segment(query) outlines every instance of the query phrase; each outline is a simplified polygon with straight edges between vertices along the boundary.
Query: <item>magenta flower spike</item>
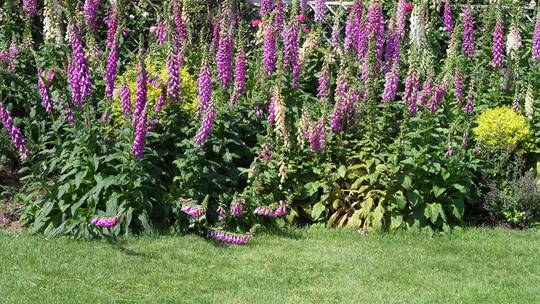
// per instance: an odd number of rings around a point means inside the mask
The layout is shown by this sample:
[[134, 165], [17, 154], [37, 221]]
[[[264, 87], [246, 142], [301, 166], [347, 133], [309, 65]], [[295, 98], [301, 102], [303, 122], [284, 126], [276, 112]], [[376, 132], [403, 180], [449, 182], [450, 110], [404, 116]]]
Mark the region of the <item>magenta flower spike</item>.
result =
[[12, 117], [10, 112], [0, 103], [0, 120], [5, 128], [7, 129], [8, 134], [10, 137], [14, 146], [16, 147], [19, 153], [21, 159], [26, 159], [28, 156], [28, 150], [26, 146], [25, 140], [20, 129], [14, 125]]
[[504, 57], [504, 32], [502, 22], [499, 20], [497, 20], [494, 30], [493, 35], [492, 58], [492, 67], [496, 69], [501, 68], [503, 63]]
[[274, 7], [273, 0], [261, 0], [260, 3], [260, 16], [262, 17], [269, 13], [273, 11]]
[[231, 80], [232, 73], [231, 68], [232, 61], [233, 43], [232, 31], [228, 27], [224, 25], [219, 37], [218, 47], [216, 56], [217, 78], [223, 89], [227, 89], [230, 84]]
[[405, 0], [399, 0], [397, 5], [396, 16], [396, 33], [398, 37], [398, 39], [400, 39], [405, 36], [406, 18], [406, 12], [405, 8], [406, 4], [407, 4]]
[[231, 97], [230, 106], [234, 107], [238, 98], [244, 94], [245, 89], [245, 85], [247, 70], [247, 59], [246, 54], [243, 48], [239, 48], [236, 58], [234, 74], [235, 81], [234, 84], [234, 91]]
[[536, 18], [536, 22], [532, 41], [532, 48], [531, 52], [532, 54], [532, 58], [537, 61], [540, 61], [540, 15]]
[[97, 11], [98, 13], [100, 3], [99, 0], [85, 0], [84, 7], [83, 7], [85, 19], [87, 23], [90, 27], [92, 30], [96, 30], [98, 25], [97, 22]]
[[145, 109], [140, 115], [135, 117], [136, 121], [135, 133], [132, 151], [133, 154], [136, 158], [141, 159], [144, 157], [143, 149], [147, 132], [147, 113]]
[[216, 118], [216, 108], [211, 104], [205, 109], [203, 120], [195, 138], [195, 147], [202, 148], [210, 136], [212, 131], [214, 122]]
[[99, 217], [95, 217], [91, 220], [91, 224], [101, 228], [112, 228], [118, 225], [119, 224], [121, 215], [119, 214], [111, 218]]
[[463, 101], [463, 76], [458, 72], [457, 71], [454, 77], [454, 87], [455, 91], [456, 103], [459, 105], [461, 105]]
[[[48, 87], [49, 86], [44, 83], [42, 76], [43, 78], [43, 74], [38, 69], [38, 82], [37, 87], [38, 85], [38, 90], [42, 98], [42, 104], [44, 107], [47, 113], [52, 113], [53, 111], [53, 105]], [[50, 77], [50, 72], [49, 75]]]
[[462, 44], [463, 51], [469, 60], [472, 60], [474, 53], [474, 21], [470, 11], [470, 7], [464, 7], [463, 10], [463, 20], [464, 24], [463, 35], [463, 46]]
[[117, 65], [119, 57], [119, 53], [117, 40], [118, 39], [114, 38], [111, 48], [109, 51], [108, 59], [105, 72], [105, 96], [112, 99], [116, 79], [117, 75]]
[[263, 68], [267, 76], [271, 76], [274, 72], [276, 67], [277, 56], [276, 51], [276, 45], [275, 30], [273, 24], [270, 22], [263, 22], [264, 29], [263, 52]]
[[205, 112], [211, 101], [212, 89], [212, 77], [210, 68], [206, 62], [204, 62], [200, 70], [198, 81], [198, 96], [200, 103], [199, 109], [203, 112]]
[[326, 5], [326, 1], [324, 0], [315, 0], [314, 9], [314, 18], [315, 22], [318, 22], [324, 20], [326, 13], [327, 8]]
[[454, 28], [454, 23], [453, 16], [451, 8], [450, 0], [446, 0], [445, 2], [444, 9], [443, 17], [444, 25], [445, 29], [449, 36], [453, 36], [452, 35]]
[[23, 7], [23, 11], [31, 18], [32, 18], [36, 15], [37, 9], [37, 0], [24, 0], [22, 1]]
[[181, 54], [177, 53], [174, 46], [169, 47], [169, 52], [166, 59], [167, 79], [167, 89], [170, 102], [175, 103], [180, 101], [182, 97], [181, 87], [180, 68]]

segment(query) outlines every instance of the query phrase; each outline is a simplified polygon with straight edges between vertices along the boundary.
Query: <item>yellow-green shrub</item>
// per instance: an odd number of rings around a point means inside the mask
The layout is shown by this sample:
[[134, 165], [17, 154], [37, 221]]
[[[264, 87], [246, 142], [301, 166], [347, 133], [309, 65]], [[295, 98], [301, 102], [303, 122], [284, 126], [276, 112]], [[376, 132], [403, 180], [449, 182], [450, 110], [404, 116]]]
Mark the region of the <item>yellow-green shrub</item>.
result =
[[525, 117], [517, 113], [511, 107], [497, 107], [497, 108], [485, 110], [477, 119], [477, 126], [473, 131], [477, 141], [481, 144], [483, 150], [492, 151], [501, 149], [511, 151], [527, 143], [530, 137], [530, 132], [528, 123]]
[[[183, 109], [194, 113], [200, 101], [197, 96], [198, 89], [196, 80], [191, 76], [186, 68], [181, 68], [182, 98], [182, 102], [174, 104], [167, 102], [162, 111], [170, 108]], [[137, 69], [135, 63], [120, 76], [118, 81], [120, 86], [127, 85], [131, 92], [132, 110], [135, 103], [135, 98], [137, 83]], [[166, 83], [167, 79], [167, 74], [164, 60], [158, 60], [152, 57], [148, 56], [145, 61], [147, 71], [150, 79], [157, 75]], [[149, 81], [148, 86], [148, 98], [147, 102], [148, 116], [149, 121], [154, 118], [154, 107], [161, 94], [161, 88], [155, 88]], [[116, 96], [112, 106], [111, 116], [113, 120], [114, 125], [120, 125], [124, 123], [125, 117], [123, 116], [120, 98]], [[167, 119], [165, 114], [159, 119]]]

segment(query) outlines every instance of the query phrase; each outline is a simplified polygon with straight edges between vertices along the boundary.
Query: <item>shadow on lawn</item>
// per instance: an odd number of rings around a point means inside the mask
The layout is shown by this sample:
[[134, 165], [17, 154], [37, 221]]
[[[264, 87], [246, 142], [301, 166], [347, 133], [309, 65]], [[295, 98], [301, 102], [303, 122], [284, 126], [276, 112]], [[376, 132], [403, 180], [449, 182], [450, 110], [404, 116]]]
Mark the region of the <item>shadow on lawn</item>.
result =
[[129, 256], [138, 257], [149, 259], [156, 259], [155, 255], [150, 255], [145, 253], [136, 251], [125, 247], [124, 244], [125, 241], [112, 238], [106, 238], [106, 241], [114, 248], [124, 254]]

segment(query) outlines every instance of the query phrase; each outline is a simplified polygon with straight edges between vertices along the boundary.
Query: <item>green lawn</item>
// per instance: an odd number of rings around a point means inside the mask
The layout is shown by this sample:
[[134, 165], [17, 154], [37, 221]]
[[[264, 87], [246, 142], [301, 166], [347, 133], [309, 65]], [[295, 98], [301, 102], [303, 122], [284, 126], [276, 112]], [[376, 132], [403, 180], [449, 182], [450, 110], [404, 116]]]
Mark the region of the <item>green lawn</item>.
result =
[[0, 303], [285, 303], [540, 303], [540, 232], [468, 229], [448, 236], [430, 236], [409, 233], [363, 236], [354, 232], [311, 228], [307, 230], [296, 230], [284, 235], [258, 235], [250, 245], [243, 247], [223, 246], [195, 236], [127, 239], [114, 244], [103, 241], [77, 241], [66, 239], [47, 240], [41, 237], [16, 236], [0, 231]]

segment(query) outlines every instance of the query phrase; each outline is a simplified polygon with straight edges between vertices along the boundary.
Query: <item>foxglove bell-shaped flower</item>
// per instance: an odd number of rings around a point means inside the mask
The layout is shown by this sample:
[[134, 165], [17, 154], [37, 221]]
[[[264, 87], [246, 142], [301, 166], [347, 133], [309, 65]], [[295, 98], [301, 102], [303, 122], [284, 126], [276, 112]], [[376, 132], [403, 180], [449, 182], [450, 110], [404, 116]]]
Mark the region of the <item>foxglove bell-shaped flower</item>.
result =
[[470, 12], [470, 8], [466, 6], [463, 10], [463, 28], [464, 26], [463, 33], [463, 46], [462, 44], [464, 54], [466, 55], [469, 60], [472, 60], [474, 53], [474, 21], [472, 16]]
[[118, 225], [120, 220], [120, 214], [119, 214], [114, 217], [110, 218], [102, 217], [94, 217], [91, 222], [94, 225], [101, 228], [112, 228]]
[[200, 110], [204, 112], [210, 103], [212, 94], [212, 77], [210, 68], [207, 63], [203, 63], [203, 64], [199, 73], [198, 84], [198, 97], [200, 101]]
[[263, 22], [264, 28], [263, 53], [263, 68], [267, 76], [271, 76], [275, 70], [277, 58], [276, 49], [275, 29], [271, 22]]
[[243, 95], [245, 90], [245, 85], [247, 70], [247, 58], [244, 50], [241, 46], [236, 56], [234, 75], [235, 80], [234, 85], [234, 91], [230, 103], [230, 107], [234, 107], [239, 96]]
[[145, 109], [139, 116], [135, 116], [136, 122], [135, 134], [134, 139], [132, 150], [133, 155], [138, 159], [142, 159], [144, 156], [143, 149], [147, 133], [147, 113]]
[[195, 144], [199, 149], [204, 145], [210, 136], [212, 131], [214, 122], [216, 118], [216, 110], [214, 106], [210, 103], [205, 110], [203, 120], [195, 138]]
[[322, 21], [325, 17], [326, 11], [327, 9], [325, 0], [315, 0], [314, 9], [314, 20], [317, 22]]
[[504, 34], [502, 22], [499, 20], [497, 20], [494, 30], [493, 35], [492, 58], [492, 67], [497, 69], [502, 67], [503, 62], [504, 58]]
[[96, 30], [97, 28], [97, 14], [99, 9], [100, 1], [98, 0], [85, 0], [84, 7], [84, 13], [87, 24], [89, 25], [92, 30]]
[[540, 61], [540, 15], [536, 18], [536, 22], [532, 41], [532, 49], [531, 54], [532, 52], [532, 58], [537, 61]]
[[450, 0], [446, 0], [445, 2], [444, 9], [443, 17], [444, 25], [445, 29], [449, 36], [452, 36], [454, 28], [454, 23], [453, 16], [451, 8]]
[[43, 77], [42, 73], [38, 69], [38, 82], [37, 86], [42, 99], [42, 104], [44, 107], [47, 113], [52, 113], [53, 111], [53, 105], [48, 87], [44, 82], [42, 78]]
[[12, 116], [10, 112], [0, 103], [0, 120], [5, 128], [6, 128], [7, 132], [11, 139], [13, 144], [19, 152], [21, 159], [26, 159], [28, 156], [28, 150], [26, 146], [25, 140], [20, 129], [14, 125]]

